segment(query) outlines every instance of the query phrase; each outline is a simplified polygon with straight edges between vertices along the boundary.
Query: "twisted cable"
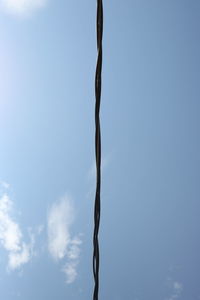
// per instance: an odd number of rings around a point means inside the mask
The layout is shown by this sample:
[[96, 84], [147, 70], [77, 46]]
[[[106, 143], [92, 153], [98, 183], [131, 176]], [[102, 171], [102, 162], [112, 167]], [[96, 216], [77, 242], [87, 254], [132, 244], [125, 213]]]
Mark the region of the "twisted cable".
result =
[[95, 146], [96, 168], [96, 189], [94, 211], [94, 222], [93, 245], [93, 265], [94, 285], [93, 300], [98, 300], [99, 288], [99, 262], [100, 258], [99, 251], [99, 242], [98, 237], [100, 221], [101, 203], [101, 199], [100, 195], [101, 189], [101, 141], [100, 118], [100, 114], [101, 92], [101, 85], [102, 63], [102, 48], [103, 26], [103, 5], [102, 0], [97, 0], [97, 18], [96, 22], [97, 34], [97, 61], [95, 77], [95, 96], [96, 100], [95, 107]]

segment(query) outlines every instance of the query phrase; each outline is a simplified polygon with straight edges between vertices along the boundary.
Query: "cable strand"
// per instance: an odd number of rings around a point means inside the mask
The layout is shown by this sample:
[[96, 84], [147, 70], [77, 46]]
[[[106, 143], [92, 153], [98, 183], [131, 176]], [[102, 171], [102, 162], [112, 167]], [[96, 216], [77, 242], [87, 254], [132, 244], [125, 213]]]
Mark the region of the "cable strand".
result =
[[101, 194], [100, 196], [101, 188], [101, 140], [100, 117], [101, 92], [102, 61], [102, 49], [103, 27], [103, 0], [97, 0], [97, 17], [96, 21], [97, 37], [97, 61], [95, 77], [95, 96], [96, 100], [95, 107], [95, 146], [96, 168], [96, 189], [94, 211], [94, 222], [93, 245], [93, 265], [94, 285], [93, 300], [98, 300], [99, 288], [99, 265], [100, 261], [99, 248], [99, 240], [98, 238], [100, 222], [101, 202]]

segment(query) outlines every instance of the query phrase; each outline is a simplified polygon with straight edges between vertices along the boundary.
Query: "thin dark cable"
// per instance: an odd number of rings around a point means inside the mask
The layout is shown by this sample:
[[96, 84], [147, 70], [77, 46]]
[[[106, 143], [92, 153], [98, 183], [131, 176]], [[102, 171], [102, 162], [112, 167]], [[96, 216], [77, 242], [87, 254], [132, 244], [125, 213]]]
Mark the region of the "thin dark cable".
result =
[[100, 208], [101, 200], [100, 196], [101, 186], [101, 142], [100, 119], [100, 114], [101, 92], [101, 84], [102, 62], [102, 48], [103, 26], [103, 0], [97, 0], [97, 18], [96, 22], [97, 30], [97, 52], [98, 50], [97, 61], [95, 79], [95, 95], [96, 99], [95, 108], [95, 143], [96, 165], [96, 190], [94, 212], [94, 223], [93, 246], [94, 247], [93, 254], [93, 265], [94, 283], [95, 281], [93, 296], [93, 300], [98, 300], [99, 288], [99, 242], [98, 237], [100, 221]]

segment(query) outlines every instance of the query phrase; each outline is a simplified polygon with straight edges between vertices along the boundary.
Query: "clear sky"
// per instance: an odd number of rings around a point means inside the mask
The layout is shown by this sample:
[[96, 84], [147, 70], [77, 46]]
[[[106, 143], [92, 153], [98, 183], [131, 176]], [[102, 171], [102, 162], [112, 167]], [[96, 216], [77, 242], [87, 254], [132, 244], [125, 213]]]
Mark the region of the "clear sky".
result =
[[[200, 154], [200, 0], [139, 0], [115, 1], [104, 1], [104, 51], [102, 104], [101, 111], [103, 156], [102, 193], [102, 212], [100, 236], [101, 249], [100, 300], [200, 300]], [[86, 300], [93, 298], [92, 258], [93, 209], [95, 184], [94, 159], [94, 78], [96, 59], [96, 1], [36, 0], [0, 0], [0, 247], [0, 288], [1, 300], [67, 300]]]

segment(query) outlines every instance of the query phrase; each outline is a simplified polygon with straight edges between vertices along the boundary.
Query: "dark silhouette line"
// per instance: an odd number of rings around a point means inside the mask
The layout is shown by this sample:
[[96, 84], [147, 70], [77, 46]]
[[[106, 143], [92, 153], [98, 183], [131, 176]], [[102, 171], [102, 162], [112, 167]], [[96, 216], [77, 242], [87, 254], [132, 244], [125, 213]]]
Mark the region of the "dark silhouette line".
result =
[[96, 189], [94, 211], [94, 222], [93, 245], [93, 268], [94, 280], [95, 284], [94, 285], [93, 300], [98, 300], [99, 290], [99, 263], [100, 259], [99, 250], [99, 241], [98, 237], [100, 221], [101, 203], [101, 194], [100, 196], [101, 188], [101, 141], [100, 118], [100, 114], [101, 92], [101, 86], [102, 64], [102, 48], [103, 26], [103, 0], [97, 0], [97, 18], [96, 22], [97, 34], [97, 52], [98, 50], [97, 61], [95, 79], [95, 95], [96, 99], [95, 108], [95, 144], [96, 166]]

